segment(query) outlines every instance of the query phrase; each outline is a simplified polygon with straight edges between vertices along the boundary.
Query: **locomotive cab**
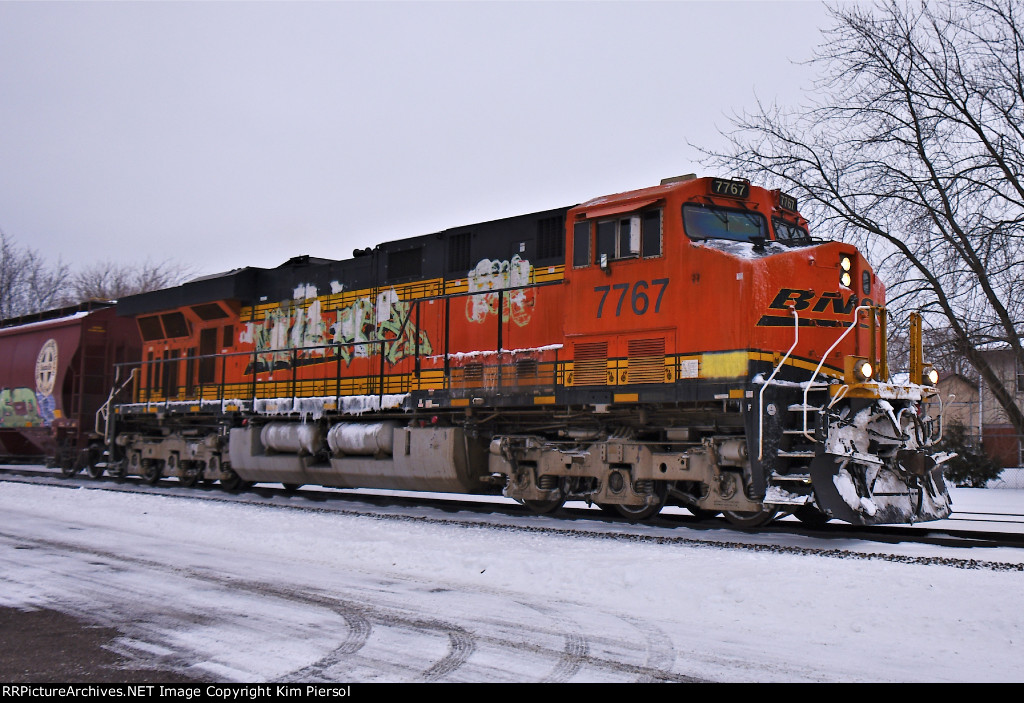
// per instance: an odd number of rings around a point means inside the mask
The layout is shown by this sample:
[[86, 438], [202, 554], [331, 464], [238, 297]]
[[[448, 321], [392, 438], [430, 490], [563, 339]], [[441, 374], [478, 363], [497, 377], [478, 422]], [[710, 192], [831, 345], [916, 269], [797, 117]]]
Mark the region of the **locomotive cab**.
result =
[[[659, 501], [676, 502], [698, 513], [723, 511], [736, 524], [753, 527], [784, 511], [816, 523], [834, 517], [853, 523], [903, 522], [944, 517], [951, 509], [939, 466], [944, 457], [927, 453], [939, 427], [926, 402], [935, 395], [911, 362], [914, 383], [898, 385], [889, 382], [885, 345], [884, 289], [865, 259], [849, 244], [813, 241], [791, 195], [750, 186], [746, 181], [682, 178], [655, 187], [592, 200], [568, 211], [566, 280], [571, 311], [563, 326], [570, 364], [565, 379], [565, 402], [588, 405], [603, 417], [604, 444], [579, 445], [575, 451], [620, 454], [606, 443], [639, 446], [658, 455], [660, 475], [639, 468], [644, 463], [607, 462], [607, 476], [594, 478], [600, 490], [587, 496], [629, 514], [652, 512]], [[629, 477], [641, 490], [612, 496], [609, 486]], [[916, 367], [923, 369], [918, 342]], [[635, 502], [649, 485], [644, 502]]]

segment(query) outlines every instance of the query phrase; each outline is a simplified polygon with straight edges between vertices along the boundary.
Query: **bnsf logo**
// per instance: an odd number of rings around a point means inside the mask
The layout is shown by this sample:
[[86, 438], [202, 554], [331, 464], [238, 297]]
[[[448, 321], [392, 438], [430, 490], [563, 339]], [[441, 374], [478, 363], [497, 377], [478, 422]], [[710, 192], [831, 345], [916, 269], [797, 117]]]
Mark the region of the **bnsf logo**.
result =
[[844, 301], [841, 293], [831, 292], [825, 292], [818, 295], [812, 290], [781, 288], [769, 306], [770, 309], [787, 310], [791, 308], [786, 304], [792, 300], [792, 308], [798, 311], [810, 309], [811, 312], [825, 312], [831, 305], [831, 312], [837, 315], [850, 315], [858, 305], [872, 305], [873, 301], [868, 298], [859, 300], [856, 294], [852, 294]]

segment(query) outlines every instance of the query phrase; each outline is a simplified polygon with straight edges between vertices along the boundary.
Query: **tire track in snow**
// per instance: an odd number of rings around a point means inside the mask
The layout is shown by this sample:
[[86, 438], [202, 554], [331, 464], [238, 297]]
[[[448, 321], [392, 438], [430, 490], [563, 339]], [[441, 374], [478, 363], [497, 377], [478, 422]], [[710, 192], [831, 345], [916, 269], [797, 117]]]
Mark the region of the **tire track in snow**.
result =
[[[120, 564], [129, 564], [190, 581], [199, 581], [212, 586], [259, 597], [271, 597], [298, 604], [331, 610], [342, 617], [348, 628], [345, 639], [327, 655], [307, 667], [285, 675], [288, 679], [302, 674], [311, 677], [321, 673], [364, 646], [372, 630], [371, 622], [356, 608], [342, 600], [279, 587], [260, 582], [250, 582], [208, 573], [197, 569], [180, 569], [168, 564], [61, 541], [0, 532], [0, 539], [11, 539], [23, 549], [27, 543], [61, 557], [71, 553], [105, 561], [86, 561], [90, 565], [114, 571], [130, 571]], [[128, 637], [122, 642], [123, 654], [130, 654], [133, 659], [157, 659], [159, 667], [176, 666], [180, 669], [195, 662], [191, 659], [174, 655], [169, 647], [154, 641], [161, 628], [172, 631], [183, 623], [202, 626], [209, 625], [209, 613], [165, 606], [156, 615], [147, 617], [145, 621], [127, 623], [111, 618], [108, 611], [100, 611], [103, 623], [121, 629]], [[77, 572], [76, 585], [87, 585], [97, 596], [93, 599], [84, 599], [93, 605], [103, 602], [103, 597], [117, 592], [110, 585], [109, 572], [93, 576]], [[49, 607], [95, 620], [96, 612], [55, 600]], [[160, 602], [160, 593], [134, 593], [144, 602]], [[142, 661], [143, 666], [149, 666], [149, 661]], [[59, 574], [53, 569], [47, 569], [52, 573]]]
[[[331, 610], [343, 617], [349, 630], [341, 644], [312, 664], [279, 677], [275, 680], [301, 680], [328, 677], [327, 672], [364, 647], [373, 630], [372, 619], [386, 626], [398, 627], [424, 633], [442, 632], [448, 638], [448, 649], [446, 655], [413, 677], [423, 681], [437, 681], [460, 668], [475, 650], [475, 638], [463, 627], [438, 621], [428, 621], [373, 606], [357, 606], [338, 598], [273, 585], [262, 582], [253, 582], [212, 574], [196, 569], [178, 569], [163, 563], [62, 541], [0, 532], [0, 538], [6, 537], [23, 546], [27, 543], [43, 548], [80, 554], [103, 562], [89, 561], [94, 565], [115, 569], [117, 562], [131, 564], [193, 580], [199, 580], [237, 592], [244, 591], [259, 596], [268, 596]], [[155, 653], [163, 649], [163, 645], [149, 646], [135, 637], [125, 643], [125, 651], [137, 656], [141, 652]], [[202, 624], [202, 618], [186, 611], [163, 610], [161, 619]], [[180, 658], [160, 652], [158, 658], [160, 667], [183, 663]], [[110, 592], [109, 583], [101, 578], [94, 579], [94, 589], [102, 594]]]
[[319, 660], [310, 665], [293, 671], [282, 677], [278, 677], [277, 681], [289, 681], [293, 680], [318, 682], [335, 680], [326, 673], [333, 667], [342, 664], [346, 658], [354, 654], [364, 647], [373, 629], [371, 622], [350, 608], [343, 608], [328, 606], [343, 617], [349, 629], [348, 635], [340, 645]]
[[[448, 649], [443, 657], [423, 669], [414, 670], [400, 664], [390, 673], [398, 678], [422, 681], [438, 681], [463, 667], [477, 649], [478, 642], [495, 646], [513, 654], [524, 649], [549, 658], [558, 658], [555, 667], [537, 680], [547, 682], [568, 681], [586, 666], [602, 671], [623, 674], [642, 681], [692, 681], [696, 679], [671, 672], [675, 656], [671, 644], [665, 637], [648, 638], [646, 661], [643, 665], [605, 656], [594, 656], [587, 638], [579, 631], [576, 622], [567, 618], [557, 606], [521, 603], [524, 607], [544, 615], [548, 627], [525, 626], [526, 632], [563, 637], [563, 646], [558, 649], [513, 637], [484, 633], [477, 636], [460, 626], [436, 620], [425, 620], [400, 608], [369, 604], [363, 600], [344, 600], [317, 590], [292, 588], [225, 576], [195, 568], [180, 569], [166, 563], [112, 552], [55, 539], [44, 539], [0, 532], [23, 548], [27, 546], [83, 554], [88, 563], [109, 570], [95, 577], [90, 589], [101, 596], [112, 592], [109, 576], [111, 572], [131, 571], [123, 565], [131, 564], [179, 578], [194, 580], [235, 592], [242, 591], [260, 597], [272, 597], [331, 610], [343, 618], [349, 630], [342, 642], [315, 662], [275, 678], [280, 681], [337, 678], [337, 667], [354, 665], [349, 658], [359, 653], [373, 632], [374, 624], [426, 633], [442, 633], [448, 638]], [[195, 659], [169, 650], [159, 643], [159, 624], [173, 630], [172, 620], [208, 624], [191, 612], [163, 610], [163, 623], [133, 623], [123, 644], [136, 658], [143, 656], [164, 666], [170, 664], [183, 669], [191, 665], [194, 672]], [[648, 636], [651, 632], [649, 623], [629, 621]], [[376, 674], [386, 673], [382, 662], [369, 662]], [[124, 621], [111, 624], [124, 628]], [[353, 662], [366, 665], [367, 660]], [[160, 599], [154, 594], [152, 602]]]
[[558, 631], [562, 632], [564, 637], [564, 648], [556, 665], [547, 675], [540, 680], [541, 683], [562, 683], [566, 682], [579, 672], [589, 655], [589, 644], [586, 638], [579, 632], [575, 622], [566, 617], [553, 607], [528, 603], [520, 601], [521, 605], [541, 613], [556, 624]]
[[675, 648], [670, 638], [656, 624], [641, 619], [627, 616], [620, 616], [620, 619], [628, 623], [644, 635], [647, 654], [645, 664], [646, 670], [640, 672], [635, 682], [642, 683], [648, 683], [665, 682], [673, 679], [672, 677], [666, 678], [653, 673], [657, 671], [669, 672], [675, 663], [677, 656]]
[[446, 630], [449, 638], [449, 649], [445, 656], [421, 674], [418, 678], [425, 682], [433, 682], [438, 680], [462, 667], [475, 650], [475, 641], [472, 635], [460, 627], [442, 623], [427, 623], [428, 629]]

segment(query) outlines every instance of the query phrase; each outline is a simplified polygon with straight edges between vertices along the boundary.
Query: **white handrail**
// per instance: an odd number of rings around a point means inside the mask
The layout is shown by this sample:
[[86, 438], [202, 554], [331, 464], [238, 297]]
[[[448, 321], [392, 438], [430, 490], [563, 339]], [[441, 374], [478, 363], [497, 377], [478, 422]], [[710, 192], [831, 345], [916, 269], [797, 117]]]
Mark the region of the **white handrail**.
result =
[[930, 444], [935, 444], [941, 442], [944, 433], [943, 404], [941, 393], [936, 392], [934, 396], [938, 399], [939, 407], [938, 423], [939, 429], [937, 438], [933, 437], [929, 438]]
[[[102, 434], [105, 440], [108, 439], [109, 419], [109, 407], [115, 396], [129, 384], [134, 378], [138, 368], [132, 368], [131, 372], [125, 382], [119, 386], [117, 384], [122, 369], [119, 365], [116, 369], [115, 378], [109, 395], [107, 399], [96, 412], [94, 426], [95, 434]], [[100, 429], [101, 417], [103, 424], [102, 433]]]
[[858, 324], [858, 316], [860, 311], [871, 309], [873, 306], [862, 305], [855, 308], [853, 312], [853, 320], [851, 324], [836, 340], [821, 358], [811, 378], [804, 386], [804, 393], [802, 406], [803, 420], [803, 435], [811, 441], [815, 441], [813, 436], [808, 433], [807, 420], [808, 394], [819, 372], [825, 361], [831, 353], [839, 344]]

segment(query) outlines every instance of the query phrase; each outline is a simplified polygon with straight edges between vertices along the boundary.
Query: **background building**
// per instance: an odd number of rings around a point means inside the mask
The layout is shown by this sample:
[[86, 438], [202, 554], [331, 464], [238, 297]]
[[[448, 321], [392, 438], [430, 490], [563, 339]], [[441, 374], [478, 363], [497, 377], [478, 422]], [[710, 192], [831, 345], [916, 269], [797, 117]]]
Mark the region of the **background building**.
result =
[[[1003, 467], [1018, 467], [1024, 465], [1024, 437], [1018, 434], [989, 390], [976, 376], [948, 372], [940, 379], [939, 387], [944, 407], [944, 416], [947, 421], [957, 420], [963, 424], [975, 441], [980, 438], [984, 451]], [[1010, 349], [991, 349], [983, 352], [1007, 388], [1015, 390], [1017, 405], [1024, 408], [1024, 369], [1018, 368]]]

